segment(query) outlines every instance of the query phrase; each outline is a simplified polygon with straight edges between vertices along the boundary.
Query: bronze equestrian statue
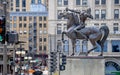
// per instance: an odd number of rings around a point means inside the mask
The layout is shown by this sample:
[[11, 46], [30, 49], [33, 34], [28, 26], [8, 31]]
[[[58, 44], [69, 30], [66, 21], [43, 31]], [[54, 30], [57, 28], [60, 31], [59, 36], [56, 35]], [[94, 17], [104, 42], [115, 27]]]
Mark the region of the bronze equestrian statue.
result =
[[[87, 18], [89, 18], [93, 19], [93, 16], [91, 15], [91, 11], [90, 9], [86, 9], [88, 10], [83, 12], [83, 13], [72, 10], [71, 10], [67, 8], [65, 12], [64, 13], [60, 13], [61, 18], [62, 17], [66, 17], [68, 19], [67, 22], [67, 31], [62, 32], [62, 40], [64, 44], [64, 35], [65, 33], [68, 37], [69, 38], [71, 39], [73, 51], [72, 55], [74, 55], [74, 51], [75, 47], [76, 39], [89, 40], [93, 46], [93, 48], [89, 50], [88, 51], [86, 54], [87, 55], [92, 51], [97, 48], [97, 42], [101, 47], [101, 54], [98, 56], [102, 56], [103, 54], [103, 50], [104, 44], [108, 36], [109, 32], [109, 28], [107, 26], [103, 26], [99, 29], [94, 27], [85, 27], [85, 22]], [[79, 19], [78, 16], [75, 16], [77, 15], [73, 14], [76, 13], [78, 13], [80, 17], [80, 21], [77, 19]], [[79, 24], [76, 25], [77, 22], [75, 21], [79, 21]], [[75, 12], [74, 13], [72, 13], [71, 13], [67, 11]], [[82, 26], [83, 24], [83, 28]]]

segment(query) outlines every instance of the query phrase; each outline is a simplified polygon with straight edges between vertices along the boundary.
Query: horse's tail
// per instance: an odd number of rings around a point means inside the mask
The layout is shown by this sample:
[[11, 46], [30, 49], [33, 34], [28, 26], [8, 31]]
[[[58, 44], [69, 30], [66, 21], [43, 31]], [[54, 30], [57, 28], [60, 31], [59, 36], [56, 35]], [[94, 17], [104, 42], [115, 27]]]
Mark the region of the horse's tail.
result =
[[100, 29], [100, 31], [104, 33], [103, 37], [102, 38], [99, 42], [101, 44], [103, 44], [106, 40], [109, 34], [109, 30], [108, 26], [104, 25], [106, 26], [102, 26]]

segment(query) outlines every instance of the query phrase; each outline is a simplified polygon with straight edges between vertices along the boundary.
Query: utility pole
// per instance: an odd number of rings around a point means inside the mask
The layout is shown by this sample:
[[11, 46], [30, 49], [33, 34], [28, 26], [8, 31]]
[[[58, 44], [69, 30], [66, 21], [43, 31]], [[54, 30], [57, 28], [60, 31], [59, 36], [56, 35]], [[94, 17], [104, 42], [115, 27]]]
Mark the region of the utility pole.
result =
[[[7, 42], [5, 42], [3, 52], [3, 75], [7, 75]], [[4, 13], [5, 19], [7, 17], [6, 14], [6, 7], [7, 3], [6, 0], [3, 2], [4, 7], [3, 11], [4, 9]], [[5, 24], [6, 26], [6, 22], [5, 20]], [[6, 34], [6, 33], [5, 32], [5, 34]]]
[[14, 43], [13, 46], [14, 44], [13, 56], [14, 67], [13, 70], [13, 75], [15, 75], [15, 68], [16, 67], [15, 63], [16, 65], [15, 60], [15, 56], [16, 48]]

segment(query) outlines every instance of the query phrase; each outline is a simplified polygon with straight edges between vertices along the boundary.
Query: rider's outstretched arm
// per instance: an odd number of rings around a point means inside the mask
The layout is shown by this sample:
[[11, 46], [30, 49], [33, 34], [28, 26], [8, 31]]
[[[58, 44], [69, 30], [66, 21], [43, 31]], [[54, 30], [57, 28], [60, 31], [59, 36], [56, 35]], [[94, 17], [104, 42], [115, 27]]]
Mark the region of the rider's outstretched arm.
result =
[[82, 13], [71, 9], [66, 8], [66, 11], [69, 11], [74, 12], [78, 14]]

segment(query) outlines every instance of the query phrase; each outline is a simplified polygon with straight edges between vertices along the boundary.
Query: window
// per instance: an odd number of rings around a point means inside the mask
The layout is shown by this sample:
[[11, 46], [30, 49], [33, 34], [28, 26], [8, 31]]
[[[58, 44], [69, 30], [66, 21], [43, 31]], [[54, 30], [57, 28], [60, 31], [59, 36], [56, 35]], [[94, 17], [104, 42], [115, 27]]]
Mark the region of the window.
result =
[[64, 5], [68, 5], [68, 0], [64, 0]]
[[57, 0], [57, 2], [58, 6], [62, 6], [62, 0]]
[[10, 16], [10, 21], [12, 21], [12, 16]]
[[87, 52], [87, 41], [82, 41], [82, 48], [83, 52]]
[[22, 17], [19, 17], [19, 21], [22, 21]]
[[61, 29], [61, 24], [57, 24], [57, 34], [61, 34], [62, 30]]
[[101, 26], [105, 26], [107, 24], [105, 23], [101, 23]]
[[[120, 71], [120, 67], [119, 64], [117, 64], [114, 60], [112, 61], [113, 60], [105, 62], [105, 75], [118, 75], [116, 74], [120, 75], [116, 72], [119, 72]], [[113, 73], [112, 74], [112, 72], [113, 72]]]
[[106, 0], [101, 0], [101, 4], [106, 4]]
[[99, 5], [99, 0], [95, 0], [95, 5]]
[[46, 46], [44, 46], [44, 51], [46, 51]]
[[13, 7], [11, 7], [11, 11], [13, 11]]
[[16, 7], [19, 7], [19, 2], [20, 4], [19, 0], [16, 0]]
[[46, 28], [46, 23], [44, 23], [44, 28]]
[[106, 10], [101, 10], [101, 19], [106, 19]]
[[24, 17], [24, 21], [28, 20], [26, 19], [28, 18]]
[[46, 38], [44, 38], [44, 42], [46, 42]]
[[17, 27], [15, 22], [13, 26], [15, 29]]
[[24, 28], [26, 28], [26, 24], [24, 24]]
[[38, 4], [41, 4], [41, 0], [38, 0]]
[[99, 10], [95, 10], [95, 19], [99, 19]]
[[19, 12], [21, 10], [17, 9], [16, 8], [16, 12]]
[[42, 51], [42, 46], [39, 46], [39, 50]]
[[113, 31], [114, 33], [118, 33], [119, 31], [119, 26], [118, 28], [119, 24], [118, 23], [114, 23], [113, 26]]
[[76, 0], [76, 5], [80, 5], [80, 0]]
[[69, 50], [69, 44], [68, 40], [65, 40], [64, 47], [63, 45], [64, 52], [68, 52]]
[[114, 0], [114, 4], [119, 4], [119, 0]]
[[10, 23], [10, 30], [12, 27], [12, 23]]
[[22, 0], [22, 7], [26, 7], [26, 0]]
[[35, 4], [35, 0], [31, 0], [31, 3], [34, 4]]
[[44, 21], [46, 21], [46, 17], [44, 17]]
[[60, 19], [61, 19], [60, 15], [59, 15], [62, 11], [63, 10], [58, 10], [57, 13], [57, 18]]
[[42, 17], [39, 17], [39, 21], [42, 21]]
[[26, 9], [22, 9], [22, 11], [26, 11]]
[[39, 41], [42, 42], [42, 38], [40, 38]]
[[42, 28], [42, 23], [41, 24], [40, 22], [39, 27]]
[[115, 9], [114, 12], [114, 19], [119, 19], [119, 9]]
[[120, 52], [120, 40], [113, 40], [111, 41], [112, 43], [112, 52]]
[[22, 23], [20, 23], [19, 26], [19, 28], [22, 28]]
[[63, 30], [66, 31], [67, 29], [67, 25], [65, 23], [64, 26]]
[[30, 15], [29, 20], [30, 21], [32, 21], [32, 17]]
[[82, 5], [87, 5], [87, 0], [82, 0]]
[[76, 43], [75, 52], [80, 52], [80, 40], [76, 40]]
[[15, 22], [16, 20], [17, 19], [15, 15], [13, 18]]
[[94, 26], [98, 28], [99, 28], [99, 23], [95, 23]]

